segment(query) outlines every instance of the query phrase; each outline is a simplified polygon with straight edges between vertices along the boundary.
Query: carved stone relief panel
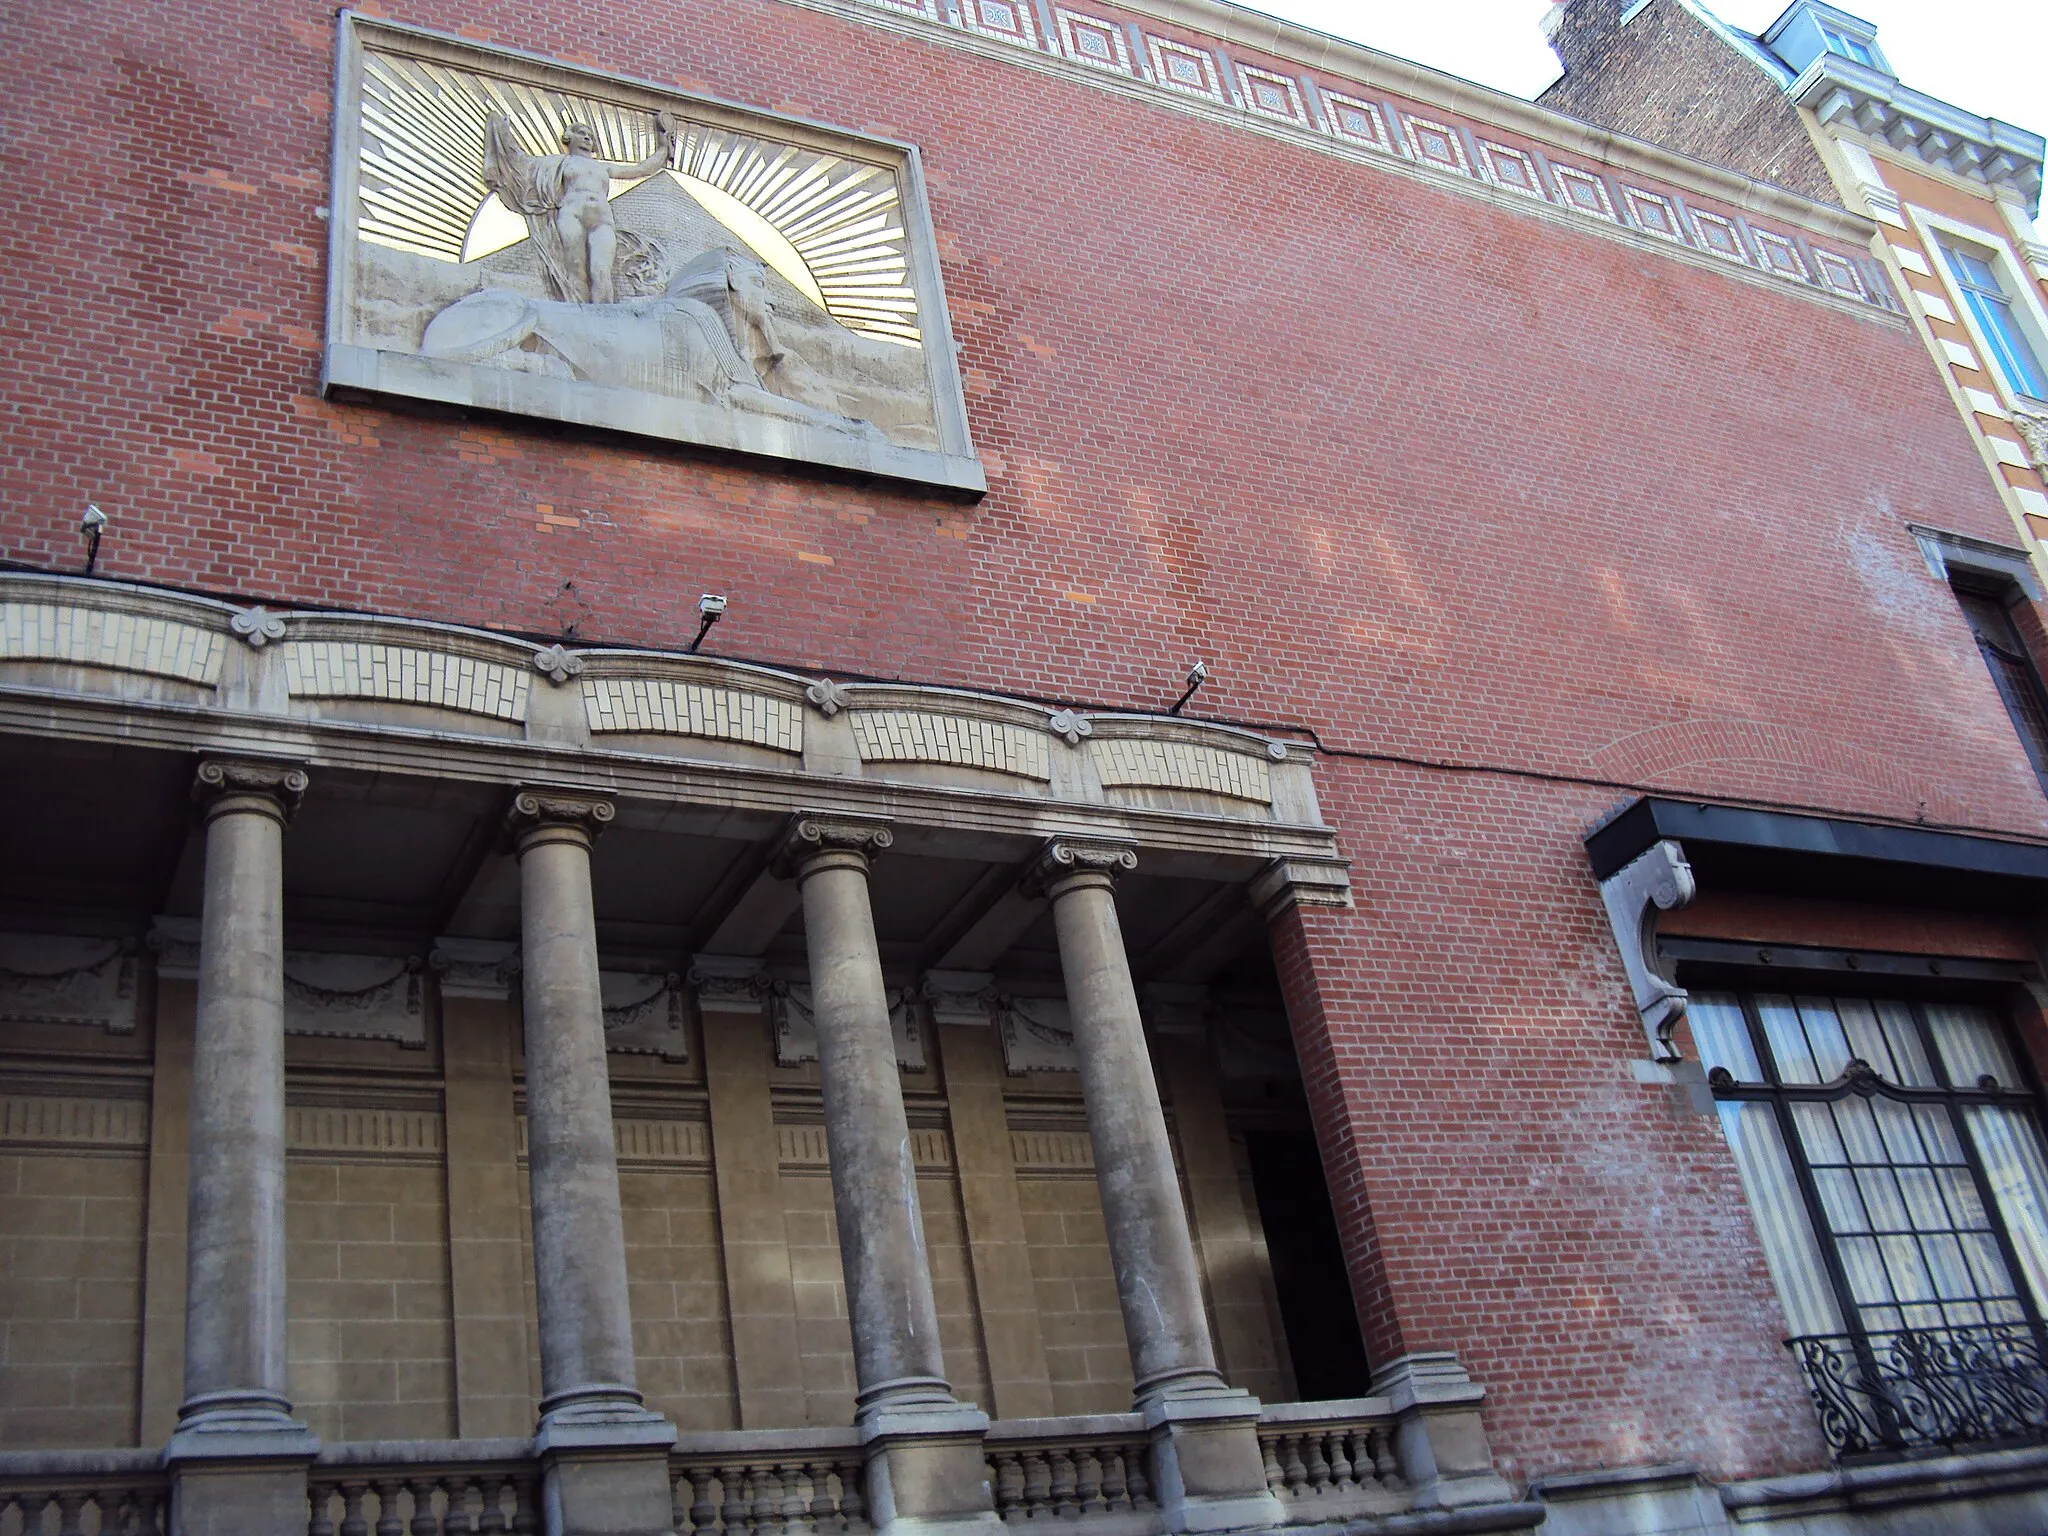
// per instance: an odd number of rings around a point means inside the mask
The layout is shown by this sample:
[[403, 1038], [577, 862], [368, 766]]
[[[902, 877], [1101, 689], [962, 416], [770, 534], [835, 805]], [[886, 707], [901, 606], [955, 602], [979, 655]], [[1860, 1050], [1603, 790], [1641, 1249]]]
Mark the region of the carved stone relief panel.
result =
[[1072, 1024], [1067, 1002], [1062, 998], [1003, 996], [998, 1002], [996, 1016], [1006, 1071], [1015, 1077], [1035, 1072], [1079, 1072], [1078, 1059], [1074, 1050]]
[[[287, 951], [283, 958], [285, 1032], [289, 1035], [384, 1041], [409, 1049], [423, 1049], [427, 1042], [422, 983], [427, 964], [422, 957]], [[159, 978], [197, 981], [200, 963], [200, 925], [196, 919], [159, 916], [148, 938]]]
[[685, 1019], [685, 991], [682, 975], [610, 971], [600, 972], [606, 1044], [608, 1052], [659, 1056], [671, 1062], [688, 1062], [690, 1054]]
[[34, 934], [0, 934], [0, 1022], [94, 1026], [118, 1036], [132, 1033], [136, 1026], [135, 941]]
[[[818, 1060], [818, 1050], [810, 987], [802, 984], [778, 982], [773, 985], [771, 1007], [777, 1065], [794, 1066]], [[899, 1069], [921, 1073], [927, 1069], [927, 1055], [914, 994], [907, 990], [891, 989], [888, 994], [891, 1024]]]
[[970, 442], [915, 150], [592, 71], [498, 52], [443, 34], [344, 16], [334, 175], [326, 387], [404, 395], [854, 469], [976, 493], [987, 487]]

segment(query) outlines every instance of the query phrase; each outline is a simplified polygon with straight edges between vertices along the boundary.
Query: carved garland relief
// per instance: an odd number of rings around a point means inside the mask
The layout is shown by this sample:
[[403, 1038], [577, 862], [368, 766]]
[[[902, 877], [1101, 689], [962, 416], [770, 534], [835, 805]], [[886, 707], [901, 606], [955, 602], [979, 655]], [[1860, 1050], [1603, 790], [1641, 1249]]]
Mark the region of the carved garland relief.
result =
[[336, 162], [327, 387], [407, 395], [835, 465], [980, 492], [986, 484], [972, 456], [914, 152], [898, 146], [478, 47], [441, 35], [346, 16]]

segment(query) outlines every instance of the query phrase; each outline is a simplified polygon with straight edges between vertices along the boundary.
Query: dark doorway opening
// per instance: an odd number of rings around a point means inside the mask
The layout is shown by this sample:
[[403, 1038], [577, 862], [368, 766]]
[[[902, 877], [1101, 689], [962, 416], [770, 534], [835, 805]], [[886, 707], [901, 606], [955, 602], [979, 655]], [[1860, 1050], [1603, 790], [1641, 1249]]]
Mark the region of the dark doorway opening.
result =
[[1298, 1395], [1304, 1402], [1367, 1395], [1370, 1374], [1320, 1156], [1312, 1136], [1286, 1130], [1248, 1129], [1245, 1134], [1253, 1182]]

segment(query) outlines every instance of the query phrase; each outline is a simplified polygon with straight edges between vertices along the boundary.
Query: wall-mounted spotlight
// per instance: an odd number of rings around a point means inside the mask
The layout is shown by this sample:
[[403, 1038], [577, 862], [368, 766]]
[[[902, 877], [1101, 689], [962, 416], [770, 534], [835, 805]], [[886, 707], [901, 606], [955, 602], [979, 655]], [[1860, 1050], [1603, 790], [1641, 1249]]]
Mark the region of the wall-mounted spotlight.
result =
[[689, 653], [695, 653], [712, 627], [727, 612], [728, 600], [725, 595], [707, 593], [700, 596], [698, 607], [700, 618], [700, 628], [687, 649]]
[[109, 523], [108, 516], [94, 504], [89, 504], [81, 518], [80, 531], [87, 550], [86, 575], [93, 575], [102, 537]]
[[1177, 716], [1197, 691], [1208, 679], [1209, 673], [1205, 663], [1197, 659], [1186, 675], [1186, 687], [1184, 691], [1168, 711], [1169, 715]]

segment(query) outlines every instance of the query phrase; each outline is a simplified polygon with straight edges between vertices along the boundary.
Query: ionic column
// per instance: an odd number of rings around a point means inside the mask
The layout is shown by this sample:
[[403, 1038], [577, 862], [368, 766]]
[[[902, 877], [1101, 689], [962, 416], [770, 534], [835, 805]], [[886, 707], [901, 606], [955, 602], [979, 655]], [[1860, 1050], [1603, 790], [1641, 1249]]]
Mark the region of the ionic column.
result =
[[1267, 1487], [1256, 1436], [1258, 1400], [1227, 1387], [1218, 1372], [1201, 1295], [1198, 1266], [1115, 907], [1114, 878], [1137, 866], [1136, 850], [1119, 843], [1061, 838], [1047, 844], [1027, 877], [1026, 889], [1043, 891], [1052, 904], [1098, 1182], [1133, 1372], [1136, 1403], [1151, 1431], [1163, 1513], [1171, 1531], [1212, 1530], [1281, 1523], [1283, 1515]]
[[857, 1417], [866, 1451], [870, 1510], [880, 1531], [904, 1521], [997, 1529], [981, 1448], [987, 1416], [954, 1400], [945, 1375], [910, 1141], [868, 890], [870, 859], [894, 841], [887, 824], [869, 818], [800, 814], [793, 821], [774, 867], [800, 883], [829, 1158], [856, 1367]]
[[666, 1530], [666, 1449], [675, 1442], [674, 1428], [645, 1409], [637, 1388], [590, 873], [593, 839], [616, 815], [609, 799], [533, 789], [516, 795], [508, 823], [520, 865], [523, 1017], [530, 1195], [542, 1385], [538, 1446], [547, 1479], [548, 1530]]
[[270, 1533], [304, 1525], [304, 1467], [318, 1443], [288, 1412], [285, 1311], [285, 1092], [282, 897], [283, 832], [307, 785], [307, 774], [290, 764], [209, 760], [199, 766], [193, 791], [205, 818], [205, 862], [190, 1106], [184, 1397], [166, 1458], [174, 1470], [181, 1531]]

